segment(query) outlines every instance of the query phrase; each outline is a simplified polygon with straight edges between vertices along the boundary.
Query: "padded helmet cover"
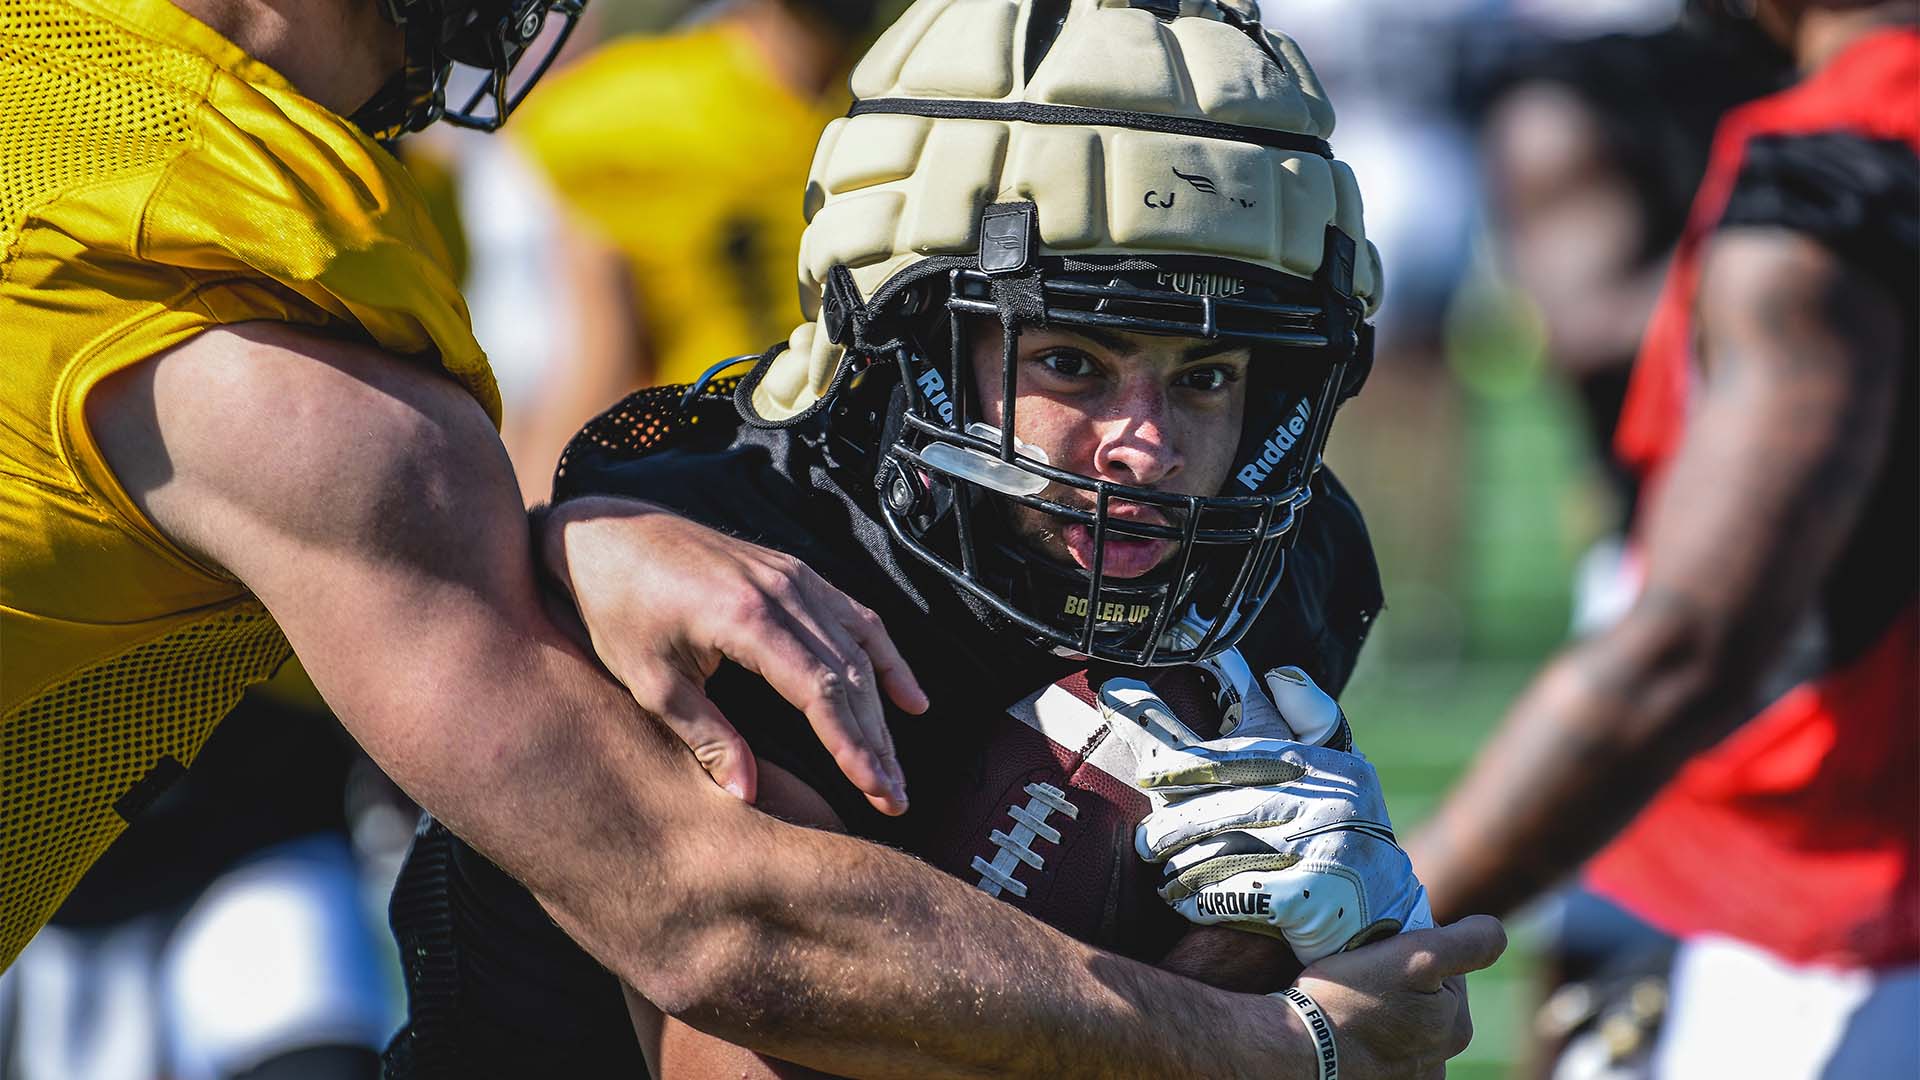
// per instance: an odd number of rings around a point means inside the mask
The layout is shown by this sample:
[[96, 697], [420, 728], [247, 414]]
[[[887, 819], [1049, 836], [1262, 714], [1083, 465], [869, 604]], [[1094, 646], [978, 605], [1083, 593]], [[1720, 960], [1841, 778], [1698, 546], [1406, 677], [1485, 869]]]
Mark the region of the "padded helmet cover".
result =
[[[1255, 10], [1230, 0], [1171, 0], [1151, 9], [1119, 0], [919, 0], [879, 39], [852, 74], [855, 114], [830, 122], [818, 143], [807, 188], [798, 280], [805, 322], [753, 389], [753, 410], [771, 422], [803, 413], [828, 391], [843, 353], [823, 327], [821, 300], [830, 269], [844, 264], [864, 297], [928, 256], [974, 254], [982, 211], [993, 202], [1032, 201], [1043, 255], [1201, 255], [1226, 258], [1308, 280], [1321, 268], [1330, 224], [1356, 240], [1353, 293], [1373, 312], [1382, 288], [1378, 252], [1365, 240], [1359, 186], [1346, 164], [1307, 147], [1332, 135], [1334, 112], [1294, 41], [1258, 25]], [[1051, 122], [923, 116], [899, 111], [862, 112], [863, 104], [906, 109], [956, 101], [1004, 116], [1038, 105]], [[1088, 121], [1111, 121], [1120, 111], [1165, 124], [1074, 123], [1073, 109], [1087, 110]], [[1217, 137], [1225, 124], [1241, 128], [1240, 137]]]

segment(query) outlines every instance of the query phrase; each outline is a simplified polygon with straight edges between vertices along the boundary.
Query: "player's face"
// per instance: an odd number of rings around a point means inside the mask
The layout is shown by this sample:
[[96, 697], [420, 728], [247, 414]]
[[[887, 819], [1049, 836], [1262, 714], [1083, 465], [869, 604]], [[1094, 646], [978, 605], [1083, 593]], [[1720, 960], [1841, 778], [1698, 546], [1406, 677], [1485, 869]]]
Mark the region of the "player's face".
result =
[[[1025, 329], [1019, 339], [1014, 433], [1018, 441], [1040, 449], [1053, 466], [1095, 479], [1182, 495], [1218, 495], [1229, 474], [1245, 408], [1248, 348], [1216, 342], [1085, 328]], [[1062, 563], [1090, 569], [1093, 559], [1092, 530], [1029, 507], [1008, 504], [1013, 532], [1035, 550]], [[997, 324], [983, 321], [971, 336], [976, 387], [986, 420], [1002, 424], [1001, 337]], [[1108, 537], [1102, 570], [1109, 577], [1134, 579], [1174, 556], [1175, 542]], [[1116, 500], [1109, 504], [1112, 518], [1172, 524], [1159, 508]], [[1090, 494], [1056, 486], [1041, 497], [1093, 509]]]

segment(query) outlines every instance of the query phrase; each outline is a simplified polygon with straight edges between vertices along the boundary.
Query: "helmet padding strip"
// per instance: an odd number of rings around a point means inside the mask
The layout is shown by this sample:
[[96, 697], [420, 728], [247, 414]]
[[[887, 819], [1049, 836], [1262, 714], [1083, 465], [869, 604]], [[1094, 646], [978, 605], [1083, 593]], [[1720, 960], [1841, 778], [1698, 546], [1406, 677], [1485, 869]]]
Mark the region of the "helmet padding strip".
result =
[[945, 119], [962, 119], [1077, 126], [1105, 126], [1230, 141], [1333, 158], [1333, 152], [1327, 140], [1298, 133], [1184, 117], [1120, 110], [1023, 102], [905, 98], [882, 98], [856, 101], [846, 115], [890, 114]]

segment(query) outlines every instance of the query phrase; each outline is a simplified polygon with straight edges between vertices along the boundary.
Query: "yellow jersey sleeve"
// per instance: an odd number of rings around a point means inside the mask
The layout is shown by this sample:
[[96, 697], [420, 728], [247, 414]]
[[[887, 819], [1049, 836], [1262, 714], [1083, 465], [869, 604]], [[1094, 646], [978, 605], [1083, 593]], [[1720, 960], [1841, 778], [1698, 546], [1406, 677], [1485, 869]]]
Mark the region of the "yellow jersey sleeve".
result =
[[103, 379], [212, 327], [254, 320], [288, 321], [354, 337], [446, 370], [498, 421], [500, 401], [484, 356], [473, 338], [444, 245], [408, 175], [385, 150], [166, 0], [0, 0], [0, 493], [0, 968], [13, 958], [158, 783], [190, 761], [247, 684], [267, 678], [289, 653], [267, 613], [236, 581], [177, 550], [137, 511], [104, 463], [85, 424], [86, 395]]

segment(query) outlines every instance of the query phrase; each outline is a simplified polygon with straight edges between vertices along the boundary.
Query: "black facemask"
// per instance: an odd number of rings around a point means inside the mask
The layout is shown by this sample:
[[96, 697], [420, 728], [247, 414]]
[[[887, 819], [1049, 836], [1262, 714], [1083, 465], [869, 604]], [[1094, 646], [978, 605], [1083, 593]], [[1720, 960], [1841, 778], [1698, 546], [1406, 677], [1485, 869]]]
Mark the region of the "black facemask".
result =
[[[883, 520], [897, 545], [969, 597], [1057, 652], [1140, 666], [1190, 663], [1228, 648], [1245, 634], [1277, 586], [1336, 407], [1359, 388], [1371, 359], [1371, 333], [1351, 292], [1353, 240], [1330, 228], [1325, 270], [1312, 281], [1207, 257], [1032, 258], [1006, 250], [1029, 242], [1029, 204], [989, 207], [980, 259], [929, 259], [862, 301], [844, 271], [831, 276], [825, 300], [828, 327], [849, 350], [827, 404], [841, 422], [866, 429]], [[1022, 327], [1058, 325], [1197, 338], [1247, 345], [1252, 350], [1245, 417], [1232, 472], [1219, 494], [1189, 496], [1121, 485], [1057, 468], [1016, 444], [1014, 367]], [[1015, 538], [1007, 523], [1016, 503], [1086, 529], [1092, 537], [1090, 566], [1064, 565]], [[1005, 425], [986, 426], [974, 401], [969, 328], [998, 324]], [[1123, 580], [1105, 572], [1106, 546], [1114, 539], [1171, 541], [1173, 551], [1148, 573]], [[876, 403], [874, 381], [885, 384], [886, 405]], [[752, 375], [739, 400], [750, 402]]]
[[[549, 67], [576, 26], [587, 0], [381, 0], [383, 14], [405, 32], [405, 59], [402, 69], [351, 119], [376, 140], [389, 141], [442, 119], [453, 125], [491, 131], [497, 129]], [[449, 86], [457, 67], [477, 74], [477, 83], [461, 93], [459, 106], [448, 106]]]

